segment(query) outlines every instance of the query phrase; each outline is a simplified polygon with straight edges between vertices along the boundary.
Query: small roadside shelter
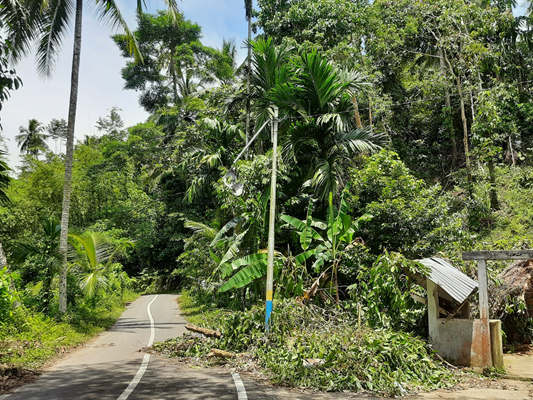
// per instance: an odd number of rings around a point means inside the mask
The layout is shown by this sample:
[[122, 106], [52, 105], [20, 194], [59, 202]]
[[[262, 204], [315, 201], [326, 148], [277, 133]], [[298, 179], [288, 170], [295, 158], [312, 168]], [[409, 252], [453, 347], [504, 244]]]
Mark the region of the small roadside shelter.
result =
[[[478, 367], [485, 367], [483, 332], [484, 326], [481, 319], [470, 319], [470, 300], [478, 291], [479, 287], [477, 282], [467, 276], [443, 259], [432, 257], [417, 261], [428, 268], [427, 276], [418, 273], [410, 277], [418, 284], [427, 290], [427, 298], [412, 296], [417, 300], [428, 305], [429, 338], [433, 347], [441, 357], [455, 365]], [[491, 319], [490, 324], [492, 358], [494, 367], [503, 365], [501, 330], [501, 321]]]

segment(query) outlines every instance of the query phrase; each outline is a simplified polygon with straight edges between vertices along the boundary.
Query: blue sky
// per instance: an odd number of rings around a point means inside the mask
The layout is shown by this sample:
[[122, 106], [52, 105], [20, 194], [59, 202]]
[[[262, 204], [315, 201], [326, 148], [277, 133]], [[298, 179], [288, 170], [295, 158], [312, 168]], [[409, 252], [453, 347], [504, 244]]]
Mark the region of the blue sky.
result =
[[[83, 139], [85, 135], [98, 133], [94, 127], [98, 118], [107, 115], [110, 108], [115, 106], [122, 109], [121, 115], [127, 126], [142, 122], [149, 116], [137, 104], [138, 92], [123, 89], [123, 82], [120, 72], [125, 63], [110, 36], [113, 32], [107, 27], [96, 20], [91, 9], [86, 6], [84, 10], [80, 80], [78, 107], [76, 126], [76, 139]], [[37, 75], [33, 56], [22, 60], [16, 68], [18, 75], [23, 79], [23, 87], [13, 93], [10, 99], [4, 103], [0, 117], [9, 152], [9, 164], [13, 167], [20, 165], [19, 152], [14, 138], [18, 133], [19, 126], [28, 124], [29, 119], [34, 118], [47, 125], [52, 118], [67, 118], [70, 86], [70, 72], [72, 52], [72, 31], [69, 40], [65, 42], [53, 77], [45, 82]], [[247, 35], [247, 26], [244, 14], [244, 0], [182, 0], [177, 3], [187, 18], [200, 24], [203, 29], [203, 44], [219, 48], [222, 44], [222, 39], [234, 39], [239, 51], [239, 61], [244, 58], [245, 50], [240, 48]], [[119, 6], [131, 29], [135, 27], [134, 0], [117, 0]], [[164, 6], [163, 1], [147, 0], [147, 6], [153, 11]], [[50, 143], [50, 148], [55, 149], [54, 143]]]

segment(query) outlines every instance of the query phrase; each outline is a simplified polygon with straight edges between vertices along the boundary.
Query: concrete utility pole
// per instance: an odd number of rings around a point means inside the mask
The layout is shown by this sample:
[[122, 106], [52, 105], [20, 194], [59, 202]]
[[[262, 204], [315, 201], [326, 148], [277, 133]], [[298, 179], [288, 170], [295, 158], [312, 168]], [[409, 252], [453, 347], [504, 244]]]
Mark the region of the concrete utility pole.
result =
[[278, 127], [278, 108], [274, 106], [274, 113], [271, 126], [272, 132], [272, 141], [273, 145], [272, 160], [271, 187], [270, 210], [269, 226], [268, 245], [267, 282], [266, 280], [266, 302], [265, 325], [267, 331], [269, 330], [270, 324], [270, 319], [273, 308], [273, 279], [274, 261], [275, 231], [275, 221], [276, 193], [277, 171], [277, 149]]
[[[270, 319], [273, 308], [273, 282], [275, 242], [276, 197], [277, 167], [278, 125], [278, 108], [273, 105], [273, 116], [270, 120], [271, 124], [271, 137], [273, 145], [272, 160], [271, 186], [270, 210], [268, 244], [267, 272], [266, 293], [265, 327], [268, 332], [270, 325]], [[243, 185], [237, 181], [237, 176], [236, 172], [233, 168], [236, 163], [248, 149], [268, 123], [268, 119], [256, 133], [253, 138], [249, 141], [241, 152], [234, 161], [228, 172], [223, 179], [225, 185], [229, 187], [234, 195], [239, 196], [243, 193]]]

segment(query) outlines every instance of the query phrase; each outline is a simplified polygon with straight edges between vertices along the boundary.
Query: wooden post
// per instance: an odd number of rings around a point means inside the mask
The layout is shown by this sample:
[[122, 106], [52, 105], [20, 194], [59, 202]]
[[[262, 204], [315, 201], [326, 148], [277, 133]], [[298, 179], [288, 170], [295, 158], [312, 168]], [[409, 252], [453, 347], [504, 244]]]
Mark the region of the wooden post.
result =
[[493, 366], [492, 359], [492, 354], [490, 333], [489, 318], [488, 289], [487, 269], [486, 260], [477, 260], [478, 268], [479, 301], [479, 303], [481, 326], [481, 333], [482, 355], [481, 355], [483, 366], [489, 368]]
[[[492, 328], [489, 319], [488, 288], [487, 269], [486, 260], [528, 260], [533, 259], [533, 250], [508, 250], [506, 251], [472, 251], [462, 252], [462, 256], [463, 260], [468, 260], [477, 261], [478, 269], [479, 303], [481, 330], [481, 343], [482, 351], [481, 358], [483, 367], [503, 366], [503, 357], [501, 354], [501, 330], [497, 328], [502, 326], [493, 321]], [[492, 340], [494, 340], [494, 346], [492, 346]]]
[[428, 311], [428, 326], [429, 336], [430, 340], [433, 345], [437, 345], [439, 338], [439, 328], [438, 323], [439, 311], [439, 307], [438, 292], [436, 284], [431, 280], [426, 278], [427, 297]]
[[502, 338], [501, 321], [499, 320], [489, 320], [490, 326], [491, 341], [492, 351], [492, 359], [494, 367], [504, 367], [503, 352]]

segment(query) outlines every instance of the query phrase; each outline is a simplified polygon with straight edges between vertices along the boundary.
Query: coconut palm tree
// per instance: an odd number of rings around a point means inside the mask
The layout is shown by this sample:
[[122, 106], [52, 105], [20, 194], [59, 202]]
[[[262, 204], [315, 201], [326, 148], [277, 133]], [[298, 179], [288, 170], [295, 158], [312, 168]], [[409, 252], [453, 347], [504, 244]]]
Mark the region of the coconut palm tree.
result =
[[19, 128], [20, 134], [15, 137], [17, 142], [20, 147], [21, 152], [37, 157], [40, 151], [49, 150], [46, 140], [48, 136], [45, 132], [44, 134], [45, 129], [44, 125], [35, 119], [30, 119], [27, 127], [21, 126]]
[[[71, 87], [68, 116], [64, 188], [61, 224], [60, 250], [63, 257], [63, 264], [60, 275], [59, 308], [62, 313], [67, 311], [67, 247], [74, 141], [74, 130], [76, 118], [80, 64], [82, 30], [83, 0], [0, 0], [0, 16], [6, 20], [11, 21], [9, 35], [17, 53], [23, 54], [31, 49], [33, 42], [37, 40], [37, 70], [45, 77], [50, 76], [55, 66], [55, 61], [70, 28], [74, 24], [74, 39], [71, 80]], [[113, 28], [122, 28], [130, 40], [130, 51], [135, 53], [138, 60], [142, 60], [135, 38], [126, 23], [117, 5], [115, 0], [90, 0], [89, 2], [99, 19]], [[169, 13], [174, 19], [177, 15], [178, 9], [176, 0], [165, 0]], [[143, 9], [146, 4], [144, 0], [136, 0], [136, 10], [138, 15], [142, 14]]]

